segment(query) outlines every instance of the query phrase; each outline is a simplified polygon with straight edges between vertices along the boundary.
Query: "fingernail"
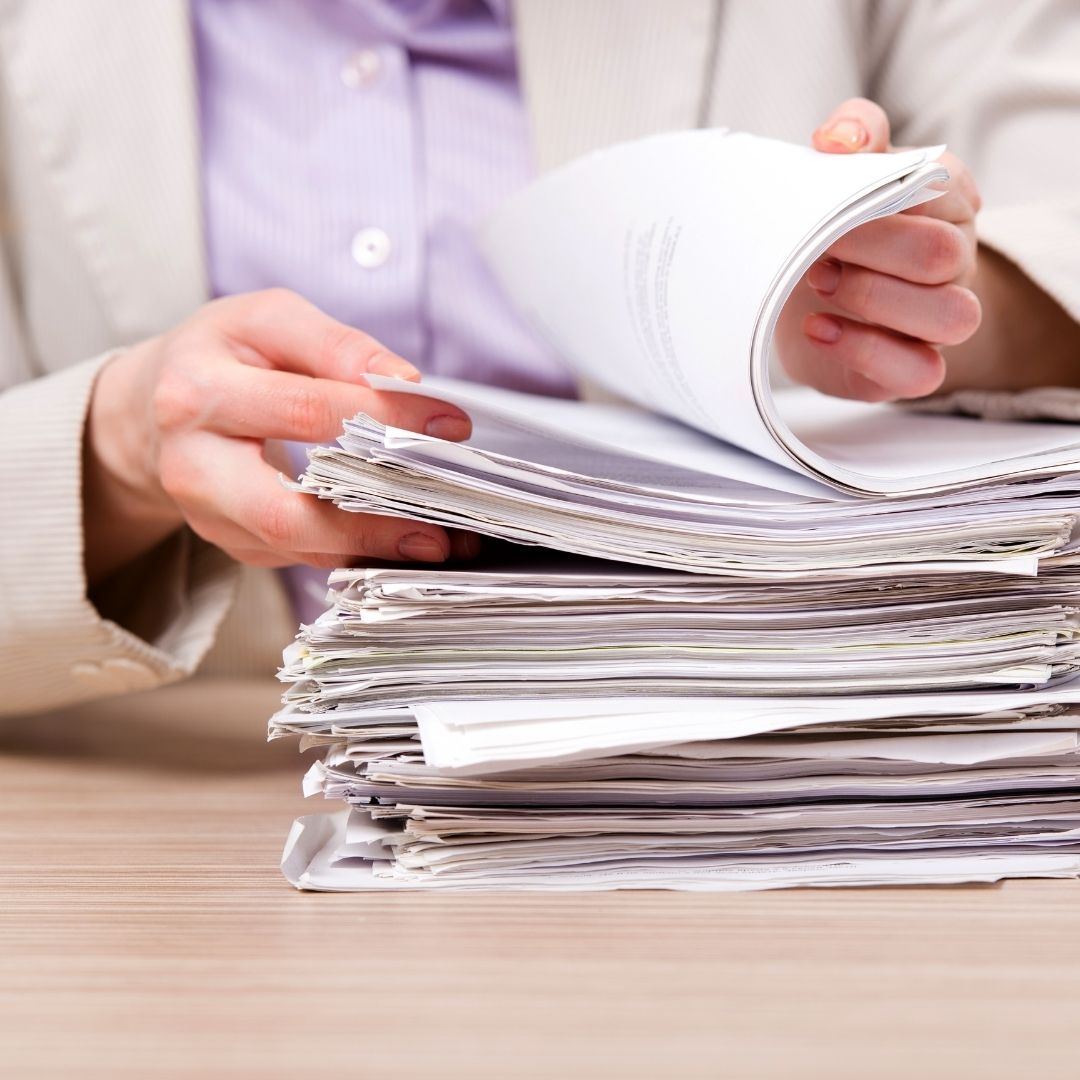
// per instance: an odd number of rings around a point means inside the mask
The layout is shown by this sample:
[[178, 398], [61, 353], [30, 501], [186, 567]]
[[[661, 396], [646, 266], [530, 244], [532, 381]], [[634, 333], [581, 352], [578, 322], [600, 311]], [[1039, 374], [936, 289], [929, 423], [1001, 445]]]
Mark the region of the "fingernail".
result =
[[819, 130], [819, 134], [824, 140], [840, 145], [849, 150], [856, 151], [861, 149], [868, 144], [870, 137], [869, 133], [865, 126], [858, 120], [846, 118], [842, 118]]
[[367, 364], [367, 371], [371, 373], [416, 382], [420, 380], [420, 373], [412, 364], [400, 357], [388, 352], [382, 352], [371, 358]]
[[812, 313], [805, 318], [803, 325], [803, 331], [809, 337], [822, 343], [835, 343], [840, 337], [842, 333], [842, 325], [836, 320], [828, 316], [818, 313]]
[[839, 263], [831, 259], [826, 259], [812, 265], [806, 276], [808, 284], [818, 293], [828, 296], [834, 294], [840, 282], [841, 270]]
[[451, 555], [456, 558], [474, 558], [480, 553], [482, 545], [481, 537], [472, 533], [451, 533], [450, 537], [451, 547]]
[[427, 422], [424, 429], [425, 434], [432, 437], [449, 441], [460, 441], [465, 439], [471, 434], [471, 423], [462, 417], [443, 414], [431, 418]]
[[398, 543], [398, 551], [402, 558], [411, 561], [434, 562], [443, 562], [448, 557], [445, 547], [428, 534], [417, 532], [405, 535]]

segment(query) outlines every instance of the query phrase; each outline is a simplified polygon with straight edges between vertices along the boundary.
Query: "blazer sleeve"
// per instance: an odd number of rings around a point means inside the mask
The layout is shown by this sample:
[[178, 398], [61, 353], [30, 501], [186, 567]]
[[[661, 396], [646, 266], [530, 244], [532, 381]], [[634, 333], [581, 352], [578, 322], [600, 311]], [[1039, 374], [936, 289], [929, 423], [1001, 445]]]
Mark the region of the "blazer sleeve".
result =
[[[0, 372], [7, 387], [0, 395], [0, 648], [5, 660], [0, 716], [24, 715], [98, 697], [151, 688], [191, 674], [214, 639], [217, 627], [230, 605], [236, 568], [226, 555], [187, 532], [178, 533], [135, 568], [118, 576], [116, 587], [125, 595], [110, 597], [107, 608], [119, 621], [103, 617], [89, 597], [84, 569], [81, 484], [82, 434], [95, 376], [112, 354], [105, 354], [54, 374], [17, 382], [25, 370], [25, 356], [19, 357], [12, 320], [0, 309], [0, 335], [16, 350], [0, 357]], [[0, 306], [11, 310], [10, 293]]]
[[870, 94], [890, 113], [896, 145], [946, 144], [971, 167], [985, 202], [978, 220], [979, 240], [1007, 257], [1080, 323], [1080, 10], [1072, 0], [881, 0], [871, 5], [871, 43], [867, 81]]

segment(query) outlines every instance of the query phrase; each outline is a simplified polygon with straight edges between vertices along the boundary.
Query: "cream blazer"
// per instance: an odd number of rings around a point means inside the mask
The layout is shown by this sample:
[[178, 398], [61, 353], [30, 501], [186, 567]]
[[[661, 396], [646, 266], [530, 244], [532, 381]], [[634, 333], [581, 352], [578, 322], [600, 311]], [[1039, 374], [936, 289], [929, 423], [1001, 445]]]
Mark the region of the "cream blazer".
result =
[[[80, 483], [81, 431], [95, 375], [112, 352], [180, 321], [208, 298], [201, 225], [196, 94], [189, 16], [185, 0], [0, 0], [0, 182], [4, 199], [0, 302], [0, 639], [5, 663], [0, 713], [21, 715], [86, 699], [161, 685], [202, 670], [271, 673], [295, 626], [275, 575], [240, 569], [193, 535], [182, 535], [126, 574], [106, 606], [118, 621], [104, 618], [87, 597], [82, 562]], [[803, 142], [839, 101], [858, 93], [876, 99], [891, 113], [897, 144], [947, 143], [970, 164], [985, 196], [981, 238], [1010, 258], [1080, 319], [1080, 15], [1074, 0], [519, 0], [514, 5], [523, 85], [538, 167], [544, 169], [594, 147], [667, 129], [719, 124]]]

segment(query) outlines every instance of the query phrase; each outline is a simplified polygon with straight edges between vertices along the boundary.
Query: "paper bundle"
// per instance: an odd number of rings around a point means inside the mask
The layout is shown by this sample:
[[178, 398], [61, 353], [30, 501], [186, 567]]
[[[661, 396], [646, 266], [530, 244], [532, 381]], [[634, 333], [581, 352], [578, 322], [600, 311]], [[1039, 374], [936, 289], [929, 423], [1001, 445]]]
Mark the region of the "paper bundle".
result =
[[1070, 425], [991, 423], [836, 400], [795, 388], [775, 392], [770, 377], [773, 332], [784, 301], [808, 266], [845, 230], [935, 197], [939, 148], [886, 155], [830, 155], [727, 132], [688, 132], [611, 148], [556, 171], [513, 199], [486, 228], [485, 248], [508, 293], [576, 372], [628, 399], [624, 405], [556, 401], [436, 380], [416, 385], [370, 376], [376, 390], [434, 396], [468, 410], [474, 425], [468, 444], [451, 444], [354, 416], [334, 447], [315, 448], [297, 488], [343, 509], [430, 521], [557, 552], [464, 568], [339, 570], [331, 577], [330, 608], [284, 654], [285, 702], [270, 731], [326, 747], [305, 788], [349, 804], [343, 813], [301, 819], [289, 837], [282, 869], [301, 888], [741, 889], [785, 886], [975, 881], [1080, 874], [1080, 554], [1080, 436]]
[[[955, 575], [804, 585], [750, 583], [594, 563], [569, 563], [492, 571], [342, 570], [331, 575], [333, 607], [290, 646], [281, 676], [290, 686], [271, 734], [303, 733], [307, 745], [326, 744], [325, 758], [310, 770], [305, 790], [352, 804], [349, 814], [297, 823], [283, 864], [298, 886], [325, 889], [394, 887], [603, 888], [628, 887], [739, 888], [810, 884], [991, 880], [1006, 876], [1080, 873], [1080, 687], [1071, 663], [1079, 569], [1065, 563], [1036, 581]], [[757, 651], [762, 663], [734, 689], [724, 672]], [[926, 692], [933, 670], [951, 687], [969, 678], [973, 689]], [[998, 666], [991, 675], [973, 673], [985, 648]], [[902, 693], [874, 694], [882, 678], [900, 678]], [[700, 665], [685, 658], [696, 649], [707, 657]], [[1031, 637], [1045, 662], [1033, 662]]]

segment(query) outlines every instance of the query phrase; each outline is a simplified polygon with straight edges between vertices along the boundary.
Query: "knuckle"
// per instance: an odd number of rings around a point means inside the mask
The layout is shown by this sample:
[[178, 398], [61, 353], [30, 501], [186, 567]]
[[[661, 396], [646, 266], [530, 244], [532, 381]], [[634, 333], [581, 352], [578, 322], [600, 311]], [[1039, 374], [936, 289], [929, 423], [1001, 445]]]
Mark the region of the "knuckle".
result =
[[188, 429], [197, 425], [202, 417], [204, 409], [203, 395], [195, 381], [183, 366], [166, 363], [160, 372], [153, 388], [151, 406], [156, 427], [166, 431], [172, 431]]
[[847, 332], [846, 365], [849, 371], [864, 377], [873, 370], [880, 346], [876, 336], [864, 330], [854, 329]]
[[257, 511], [255, 521], [255, 533], [267, 546], [277, 550], [294, 550], [296, 545], [292, 543], [294, 538], [295, 526], [290, 505], [286, 499], [279, 498], [266, 501]]
[[364, 341], [363, 335], [354, 328], [328, 320], [328, 324], [323, 332], [318, 354], [321, 363], [331, 370], [339, 369], [342, 364], [358, 358], [364, 351], [363, 347]]
[[[418, 531], [416, 523], [401, 519], [381, 519], [368, 516], [361, 516], [356, 529], [350, 531], [346, 549], [355, 553], [354, 558], [369, 559], [400, 559], [398, 546], [403, 537], [410, 533]], [[423, 531], [422, 525], [419, 531]]]
[[221, 324], [227, 333], [231, 331], [238, 333], [242, 339], [245, 326], [270, 323], [284, 312], [294, 312], [298, 306], [308, 303], [298, 294], [284, 286], [274, 286], [265, 289], [227, 297], [215, 302], [230, 305], [222, 310]]
[[845, 302], [853, 311], [863, 314], [870, 315], [880, 306], [883, 282], [881, 275], [871, 271], [847, 267], [842, 274], [846, 279]]
[[303, 389], [290, 391], [285, 397], [283, 404], [283, 411], [288, 427], [297, 437], [310, 440], [319, 440], [325, 438], [327, 432], [336, 429], [337, 421], [325, 399], [315, 392]]
[[967, 254], [967, 242], [961, 230], [955, 225], [948, 222], [931, 220], [925, 230], [921, 263], [924, 271], [931, 283], [945, 283], [950, 281], [962, 272]]
[[158, 478], [163, 490], [178, 506], [185, 506], [196, 501], [196, 497], [202, 485], [201, 471], [195, 464], [190, 454], [182, 453], [174, 453], [163, 450], [159, 456], [158, 467]]
[[203, 311], [210, 313], [219, 327], [226, 331], [250, 318], [262, 320], [281, 308], [302, 301], [298, 294], [285, 287], [274, 286], [259, 290], [219, 297], [204, 305]]
[[376, 530], [362, 521], [359, 528], [351, 531], [344, 546], [354, 553], [353, 558], [376, 559], [385, 556], [394, 546], [385, 542], [385, 538], [380, 536]]

